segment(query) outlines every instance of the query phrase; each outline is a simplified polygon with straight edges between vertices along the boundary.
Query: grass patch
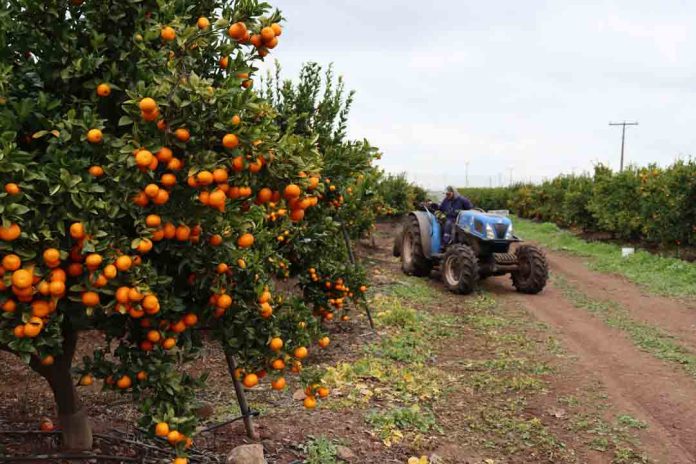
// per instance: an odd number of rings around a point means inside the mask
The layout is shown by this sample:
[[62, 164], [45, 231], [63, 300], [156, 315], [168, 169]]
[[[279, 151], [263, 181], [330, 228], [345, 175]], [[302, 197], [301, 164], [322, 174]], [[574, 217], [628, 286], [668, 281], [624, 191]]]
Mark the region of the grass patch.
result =
[[411, 304], [427, 304], [440, 300], [440, 295], [429, 283], [427, 279], [412, 277], [405, 277], [404, 279], [388, 287], [385, 291], [387, 294], [393, 296]]
[[591, 258], [590, 267], [595, 270], [623, 275], [627, 278], [654, 293], [669, 296], [691, 296], [696, 295], [696, 264], [673, 258], [658, 256], [642, 250], [636, 250], [635, 254], [628, 258], [622, 258], [620, 245], [601, 242], [588, 242], [577, 237], [570, 232], [559, 229], [556, 225], [549, 223], [538, 223], [517, 218], [515, 222], [516, 232], [523, 238], [535, 241], [550, 249], [566, 251], [576, 255]]
[[434, 431], [442, 432], [432, 412], [423, 409], [418, 405], [413, 405], [409, 407], [403, 407], [393, 408], [386, 411], [372, 411], [366, 417], [367, 423], [372, 427], [374, 431], [387, 446], [401, 441], [404, 437], [406, 433], [419, 434]]
[[310, 439], [305, 445], [305, 451], [307, 455], [305, 462], [305, 464], [338, 464], [337, 455], [338, 451], [337, 446], [333, 441], [325, 437], [316, 437]]
[[568, 299], [577, 307], [583, 309], [601, 317], [607, 325], [623, 331], [628, 334], [635, 345], [659, 359], [677, 364], [692, 377], [696, 377], [696, 356], [676, 341], [674, 337], [655, 327], [635, 321], [623, 307], [615, 302], [594, 300], [568, 283], [566, 279], [555, 275], [554, 281]]

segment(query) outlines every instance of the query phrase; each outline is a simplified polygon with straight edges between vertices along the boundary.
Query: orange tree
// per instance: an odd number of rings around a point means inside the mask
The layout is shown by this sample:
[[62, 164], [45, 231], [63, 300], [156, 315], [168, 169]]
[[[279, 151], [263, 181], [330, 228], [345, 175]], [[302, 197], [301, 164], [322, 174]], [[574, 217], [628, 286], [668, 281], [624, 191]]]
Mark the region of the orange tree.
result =
[[365, 140], [350, 140], [347, 136], [347, 121], [355, 92], [346, 92], [343, 78], [335, 78], [331, 66], [324, 72], [318, 63], [308, 63], [303, 66], [298, 81], [282, 80], [280, 65], [276, 63], [276, 73], [268, 77], [262, 94], [277, 110], [275, 119], [284, 140], [302, 140], [313, 145], [318, 156], [317, 161], [306, 174], [310, 181], [310, 188], [319, 190], [317, 207], [306, 212], [306, 222], [296, 230], [296, 238], [282, 249], [292, 264], [289, 273], [298, 276], [306, 301], [312, 305], [315, 315], [326, 321], [332, 321], [337, 313], [346, 321], [349, 301], [361, 308], [365, 303], [364, 294], [367, 288], [366, 275], [361, 265], [350, 261], [347, 246], [348, 239], [362, 237], [373, 227], [377, 209], [382, 203], [375, 189], [381, 172], [371, 163], [380, 157], [379, 151]]
[[[273, 281], [308, 270], [312, 262], [330, 261], [332, 291], [349, 293], [359, 290], [333, 280], [342, 254], [335, 239], [340, 208], [352, 185], [371, 170], [370, 162], [375, 153], [367, 143], [341, 143], [342, 137], [317, 145], [318, 127], [300, 133], [280, 124], [284, 111], [253, 92], [254, 61], [262, 58], [281, 41], [280, 13], [257, 1], [124, 0], [119, 2], [25, 0], [8, 2], [0, 17], [0, 171], [5, 192], [0, 195], [0, 252], [2, 256], [0, 348], [16, 354], [48, 381], [55, 397], [65, 446], [75, 449], [92, 447], [90, 426], [73, 383], [76, 372], [81, 386], [103, 379], [103, 387], [134, 395], [143, 412], [141, 425], [151, 433], [166, 438], [183, 457], [196, 425], [192, 411], [198, 381], [178, 367], [193, 357], [201, 339], [194, 329], [205, 325], [240, 363], [239, 373], [246, 388], [254, 387], [268, 370], [273, 388], [283, 388], [285, 369], [299, 371], [311, 343], [328, 344], [304, 299], [286, 297], [273, 290]], [[80, 332], [102, 333], [107, 340], [79, 365], [72, 365]]]

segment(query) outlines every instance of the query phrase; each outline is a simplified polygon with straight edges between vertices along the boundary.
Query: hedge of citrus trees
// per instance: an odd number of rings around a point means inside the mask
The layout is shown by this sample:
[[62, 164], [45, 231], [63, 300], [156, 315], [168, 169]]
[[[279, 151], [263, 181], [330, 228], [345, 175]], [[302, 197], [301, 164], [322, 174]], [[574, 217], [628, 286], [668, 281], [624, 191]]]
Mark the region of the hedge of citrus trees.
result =
[[553, 222], [565, 227], [577, 227], [590, 232], [595, 231], [608, 232], [621, 239], [638, 240], [660, 244], [696, 245], [696, 160], [676, 161], [665, 169], [654, 165], [640, 168], [630, 167], [621, 172], [614, 172], [602, 164], [596, 167], [593, 175], [560, 176], [539, 185], [525, 184], [516, 185], [509, 188], [479, 189], [460, 189], [462, 193], [468, 196], [479, 206], [486, 209], [508, 208], [519, 216]]
[[[312, 105], [300, 88], [317, 97], [321, 83], [285, 84], [283, 93], [263, 96], [253, 90], [255, 63], [283, 43], [282, 15], [258, 0], [123, 0], [115, 3], [86, 0], [25, 0], [8, 3], [0, 16], [0, 168], [4, 190], [0, 197], [1, 308], [0, 349], [14, 353], [48, 381], [55, 397], [65, 447], [84, 450], [92, 446], [91, 428], [75, 386], [100, 382], [104, 388], [132, 395], [142, 410], [141, 427], [169, 441], [182, 464], [195, 430], [195, 393], [201, 382], [180, 367], [195, 358], [204, 327], [240, 362], [237, 374], [247, 388], [268, 380], [274, 389], [283, 389], [286, 373], [299, 372], [310, 351], [330, 344], [321, 322], [345, 317], [350, 302], [362, 306], [367, 283], [359, 267], [348, 265], [341, 225], [355, 238], [371, 228], [373, 216], [359, 217], [374, 201], [366, 185], [376, 174], [371, 162], [379, 153], [366, 142], [346, 141], [345, 126], [351, 97], [345, 99], [342, 85], [332, 89], [333, 77], [324, 81], [325, 105]], [[74, 363], [78, 337], [88, 331], [105, 338], [88, 358]], [[299, 276], [301, 295], [284, 295], [275, 289], [274, 282]], [[305, 406], [310, 407], [329, 392], [312, 378]]]

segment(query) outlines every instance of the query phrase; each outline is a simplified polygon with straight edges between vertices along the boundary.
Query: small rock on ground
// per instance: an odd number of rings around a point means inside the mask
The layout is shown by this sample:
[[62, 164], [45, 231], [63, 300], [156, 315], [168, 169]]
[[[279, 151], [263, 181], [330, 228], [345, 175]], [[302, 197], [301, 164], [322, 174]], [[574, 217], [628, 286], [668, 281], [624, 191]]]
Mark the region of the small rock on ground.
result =
[[229, 453], [227, 460], [227, 464], [267, 464], [264, 455], [263, 446], [260, 444], [251, 444], [247, 445], [242, 445], [235, 448]]
[[344, 446], [338, 446], [337, 449], [337, 457], [342, 460], [344, 461], [351, 462], [357, 457], [353, 451], [349, 448]]

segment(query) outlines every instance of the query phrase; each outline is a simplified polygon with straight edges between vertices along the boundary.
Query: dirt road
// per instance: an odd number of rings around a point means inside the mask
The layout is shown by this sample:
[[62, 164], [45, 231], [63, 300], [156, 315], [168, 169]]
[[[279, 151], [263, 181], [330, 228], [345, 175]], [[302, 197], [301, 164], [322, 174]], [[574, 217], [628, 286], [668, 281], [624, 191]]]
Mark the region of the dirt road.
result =
[[[579, 378], [599, 381], [615, 410], [625, 411], [648, 425], [640, 436], [644, 450], [657, 462], [676, 464], [696, 463], [696, 378], [686, 372], [676, 363], [660, 359], [638, 346], [625, 331], [606, 323], [601, 315], [582, 307], [568, 295], [568, 287], [572, 288], [575, 296], [582, 295], [583, 301], [620, 308], [635, 323], [655, 328], [666, 337], [670, 337], [691, 353], [696, 353], [696, 304], [692, 301], [682, 301], [651, 295], [622, 277], [595, 272], [589, 269], [584, 259], [557, 252], [546, 252], [550, 263], [552, 279], [548, 287], [539, 295], [531, 296], [516, 294], [508, 277], [489, 278], [484, 282], [483, 288], [504, 304], [522, 308], [539, 321], [547, 325], [563, 346], [576, 360], [572, 383]], [[392, 230], [390, 225], [381, 230], [386, 235]]]

